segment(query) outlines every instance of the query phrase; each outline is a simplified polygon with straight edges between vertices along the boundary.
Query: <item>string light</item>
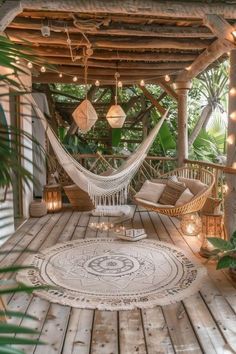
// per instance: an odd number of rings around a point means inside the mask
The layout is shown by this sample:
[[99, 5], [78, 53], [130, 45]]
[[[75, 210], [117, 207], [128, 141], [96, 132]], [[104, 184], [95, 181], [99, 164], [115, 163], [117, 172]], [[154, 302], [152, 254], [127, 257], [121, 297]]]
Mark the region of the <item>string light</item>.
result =
[[145, 81], [142, 79], [140, 82], [140, 86], [144, 87], [145, 85]]
[[231, 120], [236, 121], [236, 111], [232, 112], [230, 115], [230, 119], [233, 119]]
[[63, 76], [63, 74], [61, 73], [59, 73], [59, 77], [62, 78]]
[[19, 61], [19, 57], [17, 56], [15, 56], [15, 60], [16, 62]]
[[232, 88], [231, 88], [229, 92], [231, 96], [236, 96], [236, 88], [234, 87]]
[[121, 87], [122, 89], [123, 85], [122, 81], [118, 81], [118, 84], [117, 84], [120, 89]]
[[95, 86], [99, 87], [100, 85], [100, 81], [98, 80], [95, 81]]
[[167, 75], [165, 75], [165, 81], [168, 82], [170, 81], [170, 77], [167, 73]]
[[27, 65], [28, 68], [31, 69], [33, 68], [33, 66], [32, 62], [28, 62]]
[[233, 134], [232, 134], [228, 136], [227, 141], [229, 145], [230, 143], [230, 145], [234, 144], [235, 139]]
[[189, 71], [191, 70], [191, 66], [189, 66], [185, 68], [188, 72]]
[[232, 165], [232, 168], [236, 169], [236, 163], [235, 161]]
[[74, 76], [73, 78], [73, 82], [77, 82], [78, 79], [77, 76]]
[[40, 69], [41, 72], [44, 73], [46, 72], [46, 67], [44, 66], [43, 65]]

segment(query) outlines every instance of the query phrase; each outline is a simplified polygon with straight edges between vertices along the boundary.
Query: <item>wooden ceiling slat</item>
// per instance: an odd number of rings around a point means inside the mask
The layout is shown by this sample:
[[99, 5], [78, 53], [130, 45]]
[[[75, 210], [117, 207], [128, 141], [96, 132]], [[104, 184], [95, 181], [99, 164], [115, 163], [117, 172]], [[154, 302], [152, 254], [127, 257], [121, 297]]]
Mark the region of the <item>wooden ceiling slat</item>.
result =
[[[152, 71], [156, 70], [160, 70], [164, 69], [169, 70], [182, 69], [182, 68], [190, 66], [192, 62], [172, 62], [153, 64], [140, 62], [136, 63], [130, 62], [121, 62], [115, 61], [117, 62], [102, 61], [90, 59], [88, 61], [88, 66], [94, 68], [104, 68], [109, 69], [109, 68], [121, 70], [122, 69], [137, 69], [152, 70]], [[84, 65], [83, 59], [73, 62], [70, 57], [66, 58], [50, 57], [45, 56], [44, 59], [46, 63], [58, 65], [65, 65], [73, 67], [83, 67]]]
[[[212, 42], [208, 40], [191, 39], [191, 41], [187, 40], [174, 39], [152, 38], [147, 38], [143, 39], [130, 37], [126, 37], [121, 39], [112, 37], [108, 38], [101, 38], [97, 36], [90, 36], [89, 39], [91, 43], [93, 48], [102, 48], [125, 49], [134, 49], [138, 48], [149, 49], [159, 48], [188, 49], [204, 49]], [[49, 44], [67, 45], [67, 39], [66, 34], [62, 33], [54, 33], [49, 37], [43, 37], [39, 31], [35, 31], [31, 30], [27, 31], [23, 30], [19, 30], [8, 28], [6, 32], [10, 39], [18, 43], [22, 43], [26, 40], [33, 43], [44, 44]], [[70, 37], [72, 41], [73, 45], [81, 46], [87, 44], [83, 36], [78, 34], [72, 34]]]
[[[108, 51], [96, 49], [91, 57], [92, 59], [110, 61], [137, 61], [156, 62], [160, 62], [169, 61], [167, 62], [176, 61], [187, 62], [192, 61], [197, 57], [198, 52], [190, 54], [191, 53], [159, 52], [152, 52], [144, 51], [146, 52], [112, 51]], [[70, 53], [68, 47], [58, 48], [60, 47], [46, 46], [40, 46], [36, 47], [33, 47], [33, 53], [38, 56], [49, 57], [55, 57], [61, 58], [66, 57], [70, 57]], [[76, 55], [83, 56], [82, 50], [77, 50]]]
[[[94, 28], [91, 26], [84, 30], [84, 34], [85, 33], [96, 35], [108, 35], [121, 36], [154, 37], [165, 37], [186, 38], [213, 38], [214, 34], [207, 28], [202, 26], [201, 27], [171, 26], [165, 26], [145, 24], [132, 25], [128, 25], [122, 22], [118, 24], [112, 23], [106, 26], [100, 26], [103, 28]], [[33, 19], [25, 18], [17, 18], [7, 27], [15, 29], [40, 30], [42, 26], [42, 20]], [[74, 22], [70, 19], [63, 21], [55, 21], [48, 19], [52, 32], [64, 31], [65, 25], [70, 33], [80, 33], [77, 27], [75, 27]]]

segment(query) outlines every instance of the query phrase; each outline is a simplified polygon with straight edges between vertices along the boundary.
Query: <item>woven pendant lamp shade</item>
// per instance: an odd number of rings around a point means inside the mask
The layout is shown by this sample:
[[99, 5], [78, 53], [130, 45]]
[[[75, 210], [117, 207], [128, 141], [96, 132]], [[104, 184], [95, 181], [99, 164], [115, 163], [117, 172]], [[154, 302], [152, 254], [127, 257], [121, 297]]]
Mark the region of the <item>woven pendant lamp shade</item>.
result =
[[116, 104], [111, 106], [106, 116], [107, 120], [108, 120], [109, 124], [112, 128], [122, 128], [126, 118], [126, 115], [124, 111], [120, 105]]
[[73, 117], [75, 122], [81, 131], [84, 133], [88, 132], [96, 122], [98, 118], [97, 114], [94, 108], [89, 100], [85, 99], [75, 110], [72, 114]]

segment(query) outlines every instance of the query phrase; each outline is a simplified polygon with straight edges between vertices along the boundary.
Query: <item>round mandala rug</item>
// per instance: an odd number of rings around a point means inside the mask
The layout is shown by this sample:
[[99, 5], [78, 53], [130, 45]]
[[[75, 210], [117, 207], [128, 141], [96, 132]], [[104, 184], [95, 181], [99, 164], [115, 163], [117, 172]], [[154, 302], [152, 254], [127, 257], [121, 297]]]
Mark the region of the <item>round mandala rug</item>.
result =
[[206, 274], [206, 269], [178, 248], [170, 244], [153, 240], [144, 240], [137, 243], [131, 243], [114, 239], [88, 239], [73, 241], [56, 245], [43, 251], [39, 254], [32, 255], [26, 260], [25, 264], [34, 266], [34, 269], [26, 269], [19, 272], [17, 276], [17, 280], [31, 286], [49, 285], [54, 287], [48, 290], [35, 290], [36, 294], [52, 302], [79, 308], [110, 310], [129, 310], [135, 308], [146, 308], [158, 305], [166, 305], [177, 302], [198, 291]]

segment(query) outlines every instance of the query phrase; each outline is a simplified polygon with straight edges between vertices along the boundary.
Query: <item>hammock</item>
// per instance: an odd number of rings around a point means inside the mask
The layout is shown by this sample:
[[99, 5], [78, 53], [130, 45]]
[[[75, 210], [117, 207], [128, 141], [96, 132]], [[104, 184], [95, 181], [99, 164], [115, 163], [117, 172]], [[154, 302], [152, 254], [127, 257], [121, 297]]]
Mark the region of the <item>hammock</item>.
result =
[[61, 165], [76, 185], [80, 187], [84, 191], [88, 193], [95, 206], [105, 204], [111, 205], [124, 204], [127, 198], [128, 187], [134, 175], [137, 171], [145, 158], [163, 123], [169, 111], [167, 111], [152, 130], [148, 136], [140, 145], [133, 154], [131, 154], [128, 158], [118, 169], [107, 176], [96, 175], [82, 166], [81, 164], [72, 157], [62, 145], [48, 123], [43, 113], [38, 106], [32, 95], [27, 95], [29, 101], [32, 105], [36, 114], [41, 121], [45, 130], [51, 145], [58, 160]]

